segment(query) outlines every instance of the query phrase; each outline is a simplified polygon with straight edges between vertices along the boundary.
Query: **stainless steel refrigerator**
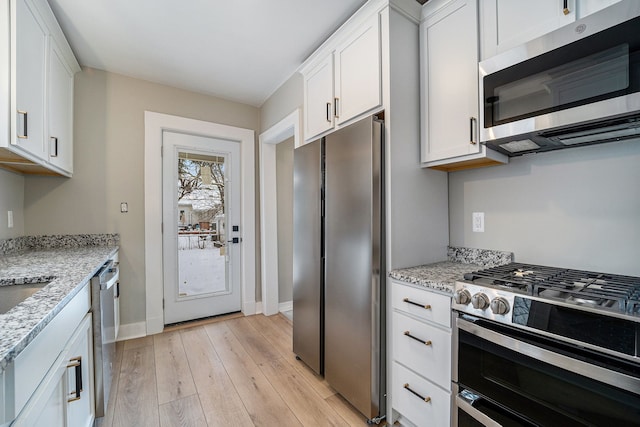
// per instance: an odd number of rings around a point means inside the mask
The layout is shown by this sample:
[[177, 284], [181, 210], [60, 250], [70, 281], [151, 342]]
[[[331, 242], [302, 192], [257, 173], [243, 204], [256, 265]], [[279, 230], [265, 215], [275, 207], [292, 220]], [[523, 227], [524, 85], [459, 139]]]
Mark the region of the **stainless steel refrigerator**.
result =
[[383, 122], [375, 117], [369, 117], [294, 150], [294, 204], [293, 349], [297, 356], [316, 372], [323, 375], [330, 385], [369, 419], [378, 422], [385, 411], [385, 355], [384, 324], [385, 290], [384, 163]]

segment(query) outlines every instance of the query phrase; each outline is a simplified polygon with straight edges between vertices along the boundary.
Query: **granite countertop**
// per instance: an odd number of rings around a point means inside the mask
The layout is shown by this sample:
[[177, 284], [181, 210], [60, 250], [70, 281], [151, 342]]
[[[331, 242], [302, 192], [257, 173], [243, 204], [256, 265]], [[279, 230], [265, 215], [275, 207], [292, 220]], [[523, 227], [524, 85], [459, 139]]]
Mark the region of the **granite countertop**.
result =
[[111, 245], [107, 246], [60, 247], [45, 249], [28, 249], [19, 253], [0, 255], [0, 286], [8, 286], [21, 283], [36, 283], [52, 280], [49, 284], [4, 314], [0, 314], [0, 373], [4, 372], [6, 368], [16, 357], [80, 290], [109, 258], [117, 252], [118, 246]]
[[449, 260], [440, 262], [412, 267], [393, 270], [388, 274], [390, 278], [411, 284], [452, 294], [455, 281], [462, 279], [464, 274], [471, 272], [512, 262], [513, 254], [509, 252], [470, 248], [448, 247], [447, 256]]
[[454, 282], [461, 279], [465, 273], [479, 270], [483, 268], [481, 265], [464, 263], [451, 261], [444, 261], [431, 264], [417, 266], [403, 269], [399, 269], [391, 271], [389, 276], [393, 279], [435, 290], [441, 291], [446, 293], [453, 294]]

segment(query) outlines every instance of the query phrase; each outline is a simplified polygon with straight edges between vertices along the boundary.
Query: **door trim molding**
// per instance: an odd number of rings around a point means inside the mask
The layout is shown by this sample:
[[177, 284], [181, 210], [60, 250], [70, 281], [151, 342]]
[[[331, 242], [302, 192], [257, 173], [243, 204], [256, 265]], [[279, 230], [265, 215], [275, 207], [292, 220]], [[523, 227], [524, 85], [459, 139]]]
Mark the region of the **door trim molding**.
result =
[[241, 212], [240, 219], [243, 240], [241, 255], [241, 286], [242, 312], [246, 315], [255, 313], [255, 264], [256, 248], [255, 209], [255, 134], [253, 130], [154, 112], [145, 111], [144, 179], [145, 257], [146, 325], [146, 334], [150, 335], [162, 332], [164, 327], [163, 292], [163, 278], [162, 259], [162, 164], [161, 150], [163, 130], [186, 133], [241, 142]]
[[277, 314], [279, 310], [278, 279], [278, 239], [277, 218], [276, 145], [294, 136], [294, 147], [296, 148], [302, 145], [301, 130], [301, 112], [299, 108], [259, 135], [260, 186], [261, 260], [261, 282], [262, 312], [267, 316]]

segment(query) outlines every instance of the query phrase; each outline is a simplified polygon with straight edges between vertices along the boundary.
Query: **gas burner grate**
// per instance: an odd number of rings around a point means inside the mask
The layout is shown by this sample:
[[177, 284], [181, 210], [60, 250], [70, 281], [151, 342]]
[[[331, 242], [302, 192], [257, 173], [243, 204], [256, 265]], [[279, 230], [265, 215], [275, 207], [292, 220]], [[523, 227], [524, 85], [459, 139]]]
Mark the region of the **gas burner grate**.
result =
[[619, 310], [631, 313], [638, 313], [640, 309], [640, 277], [634, 277], [576, 270], [568, 270], [537, 285], [536, 293], [540, 294], [544, 290], [560, 291], [570, 300], [580, 303], [584, 303], [608, 307], [617, 306]]
[[504, 265], [490, 268], [463, 275], [466, 280], [486, 279], [492, 281], [493, 285], [510, 288], [519, 288], [532, 290], [535, 285], [559, 274], [566, 270], [560, 268], [518, 263], [512, 263]]

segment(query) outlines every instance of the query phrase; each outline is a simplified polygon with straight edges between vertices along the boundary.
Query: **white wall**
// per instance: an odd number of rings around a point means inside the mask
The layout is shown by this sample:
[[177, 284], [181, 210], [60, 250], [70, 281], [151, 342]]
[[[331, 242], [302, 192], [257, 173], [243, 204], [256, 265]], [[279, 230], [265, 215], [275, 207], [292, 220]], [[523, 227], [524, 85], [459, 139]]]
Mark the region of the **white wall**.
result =
[[[144, 130], [144, 111], [147, 110], [251, 129], [258, 134], [260, 118], [258, 108], [246, 105], [111, 73], [86, 68], [76, 75], [75, 85], [74, 148], [74, 175], [72, 179], [30, 176], [25, 178], [25, 234], [121, 233], [120, 259], [122, 282], [121, 314], [123, 324], [145, 321], [144, 202], [143, 178]], [[120, 202], [129, 202], [129, 213], [119, 213]]]
[[293, 297], [293, 168], [294, 138], [291, 138], [286, 141], [279, 143], [276, 147], [277, 216], [277, 221], [278, 231], [277, 235], [278, 241], [278, 283], [279, 287], [278, 292], [279, 302], [283, 302], [292, 301]]
[[[0, 239], [12, 238], [19, 237], [24, 235], [24, 179], [22, 175], [0, 169]], [[14, 224], [13, 228], [8, 228], [8, 220], [7, 211], [13, 210], [13, 218]]]
[[[636, 140], [570, 149], [515, 158], [508, 165], [449, 173], [450, 241], [451, 245], [514, 251], [515, 261], [640, 276], [640, 140]], [[472, 212], [485, 212], [485, 233], [474, 233], [471, 229]]]

